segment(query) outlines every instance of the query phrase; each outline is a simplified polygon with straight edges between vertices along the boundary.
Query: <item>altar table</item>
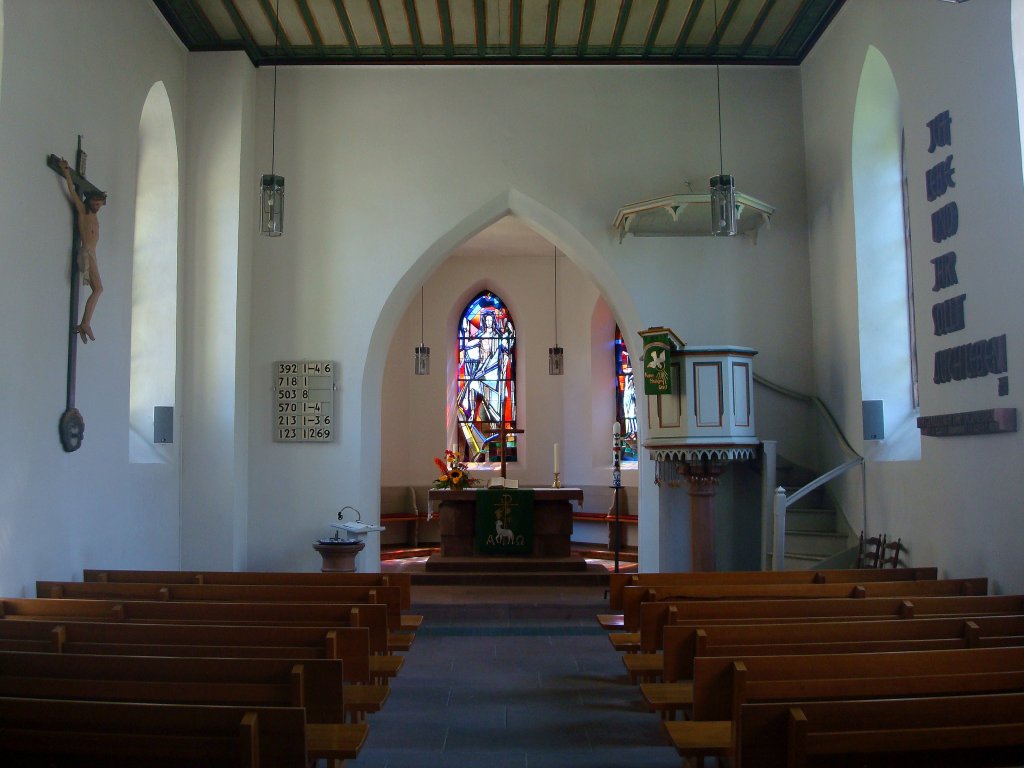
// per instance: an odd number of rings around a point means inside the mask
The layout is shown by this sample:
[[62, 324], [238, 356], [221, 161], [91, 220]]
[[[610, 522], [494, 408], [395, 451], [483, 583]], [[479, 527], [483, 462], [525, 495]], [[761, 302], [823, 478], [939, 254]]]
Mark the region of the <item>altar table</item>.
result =
[[[525, 557], [544, 558], [569, 558], [571, 554], [571, 536], [573, 528], [572, 503], [576, 502], [582, 505], [583, 493], [580, 488], [534, 488], [534, 515], [532, 552]], [[476, 489], [456, 490], [432, 489], [427, 492], [431, 509], [437, 508], [440, 516], [441, 557], [488, 557], [476, 551]]]

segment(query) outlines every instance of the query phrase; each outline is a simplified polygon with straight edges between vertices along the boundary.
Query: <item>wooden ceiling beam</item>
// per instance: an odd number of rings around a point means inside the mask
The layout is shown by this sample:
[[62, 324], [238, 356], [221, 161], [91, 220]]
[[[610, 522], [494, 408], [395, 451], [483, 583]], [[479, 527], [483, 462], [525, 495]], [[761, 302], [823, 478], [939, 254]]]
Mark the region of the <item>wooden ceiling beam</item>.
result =
[[368, 0], [369, 5], [376, 29], [383, 49], [385, 54], [389, 58], [393, 56], [393, 49], [382, 8], [380, 4], [380, 0]]
[[231, 19], [243, 43], [243, 46], [247, 54], [254, 65], [259, 66], [263, 57], [260, 55], [260, 50], [247, 25], [232, 0], [221, 0], [223, 6], [226, 12]]
[[343, 0], [334, 0], [335, 11], [341, 26], [349, 42], [349, 45], [353, 58], [357, 59], [361, 58], [361, 51], [345, 6]]
[[474, 0], [474, 13], [477, 50], [478, 54], [481, 58], [485, 58], [487, 54], [486, 27], [486, 4], [485, 0]]
[[697, 19], [702, 9], [704, 0], [694, 0], [689, 9], [678, 37], [673, 55], [676, 58], [681, 57], [685, 48], [688, 43]]
[[522, 32], [522, 0], [510, 0], [510, 32], [509, 49], [511, 57], [517, 57], [520, 51]]
[[275, 41], [275, 49], [272, 58], [276, 60], [285, 57], [290, 58], [294, 57], [295, 53], [285, 32], [281, 24], [278, 11], [275, 7], [271, 5], [270, 0], [259, 0], [259, 4], [264, 14], [274, 33]]
[[317, 26], [316, 21], [309, 8], [307, 0], [295, 0], [297, 6], [311, 40], [318, 56], [325, 56], [322, 37]]
[[451, 12], [448, 0], [437, 0], [437, 5], [440, 19], [442, 40], [446, 57], [451, 58], [454, 56], [454, 44], [453, 40], [454, 36], [451, 18]]
[[424, 53], [422, 38], [421, 28], [414, 0], [404, 0], [405, 11], [407, 16], [410, 33], [414, 48], [417, 56], [422, 56]]
[[613, 34], [609, 52], [609, 56], [613, 58], [617, 56], [625, 30], [632, 7], [632, 0], [621, 0], [620, 9]]
[[548, 13], [545, 34], [545, 57], [550, 58], [553, 54], [554, 50], [560, 0], [549, 0], [548, 5]]
[[741, 44], [740, 49], [737, 54], [738, 58], [743, 58], [746, 54], [756, 38], [764, 24], [768, 16], [774, 8], [777, 0], [765, 0], [758, 14]]
[[592, 28], [595, 9], [595, 0], [585, 0], [583, 11], [577, 54], [577, 58], [584, 58], [586, 54]]
[[643, 54], [643, 58], [649, 58], [651, 54], [662, 25], [668, 6], [668, 0], [658, 0], [658, 4], [655, 10], [651, 25], [646, 39]]

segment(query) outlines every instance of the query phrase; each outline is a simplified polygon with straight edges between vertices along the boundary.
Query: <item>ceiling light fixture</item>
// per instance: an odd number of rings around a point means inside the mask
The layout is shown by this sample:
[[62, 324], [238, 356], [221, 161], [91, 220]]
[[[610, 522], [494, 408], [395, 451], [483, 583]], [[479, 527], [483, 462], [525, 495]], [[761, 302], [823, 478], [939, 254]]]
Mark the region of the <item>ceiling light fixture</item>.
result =
[[[284, 201], [284, 177], [275, 173], [276, 129], [276, 112], [278, 67], [275, 62], [274, 68], [272, 135], [272, 154], [271, 173], [262, 175], [260, 187], [260, 233], [266, 236], [275, 237], [283, 234]], [[275, 34], [275, 57], [280, 57], [280, 31], [281, 25], [279, 11], [280, 0], [276, 3], [274, 20]]]
[[564, 350], [558, 343], [558, 335], [557, 331], [558, 327], [557, 276], [557, 262], [558, 252], [556, 247], [554, 253], [553, 287], [554, 299], [554, 324], [555, 346], [549, 349], [549, 375], [564, 375]]
[[[724, 174], [721, 105], [720, 65], [715, 63], [720, 167], [719, 175], [710, 178], [711, 214], [711, 234], [717, 236], [733, 236], [737, 234], [737, 214], [735, 180], [733, 176]], [[716, 54], [720, 39], [719, 20], [716, 1], [713, 6], [714, 14], [714, 45]]]
[[415, 375], [428, 375], [430, 366], [430, 351], [429, 347], [425, 346], [423, 339], [424, 335], [424, 289], [421, 285], [421, 340], [420, 345], [415, 348]]

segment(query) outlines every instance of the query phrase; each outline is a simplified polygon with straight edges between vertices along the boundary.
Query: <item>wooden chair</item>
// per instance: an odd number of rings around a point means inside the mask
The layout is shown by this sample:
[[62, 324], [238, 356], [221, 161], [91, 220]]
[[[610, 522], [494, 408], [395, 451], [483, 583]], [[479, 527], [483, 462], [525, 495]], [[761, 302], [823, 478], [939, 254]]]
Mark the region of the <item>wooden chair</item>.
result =
[[881, 535], [865, 538], [865, 532], [861, 531], [859, 539], [856, 568], [878, 568], [881, 560], [881, 555], [885, 546], [885, 534]]
[[901, 539], [897, 538], [894, 542], [891, 541], [884, 544], [882, 551], [881, 560], [879, 567], [883, 568], [887, 567], [894, 568], [900, 567], [900, 556], [901, 552], [906, 552], [906, 548], [901, 543]]

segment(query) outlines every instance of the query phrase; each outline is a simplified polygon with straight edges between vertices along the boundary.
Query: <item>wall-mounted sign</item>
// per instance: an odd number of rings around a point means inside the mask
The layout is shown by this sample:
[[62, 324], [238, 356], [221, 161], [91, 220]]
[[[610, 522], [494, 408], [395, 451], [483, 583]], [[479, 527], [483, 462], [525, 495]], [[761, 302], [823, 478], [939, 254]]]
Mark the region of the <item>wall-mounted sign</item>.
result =
[[274, 363], [273, 377], [274, 389], [272, 409], [272, 428], [273, 440], [277, 442], [329, 442], [334, 440], [335, 430], [334, 399], [334, 380], [335, 364], [331, 361], [282, 361]]
[[[1005, 375], [1008, 371], [1006, 334], [940, 349], [934, 353], [933, 383], [939, 385], [992, 375], [997, 376], [997, 396], [1007, 396], [1009, 389], [1009, 378]], [[1008, 430], [991, 426], [997, 422], [974, 416], [991, 411], [978, 411], [965, 414], [952, 414], [936, 417], [922, 417], [919, 423], [923, 435], [944, 436], [955, 434], [986, 434]], [[966, 291], [956, 296], [943, 299], [932, 305], [933, 333], [937, 338], [967, 329]], [[926, 199], [932, 204], [956, 188], [954, 154], [949, 155], [930, 166], [925, 173]], [[959, 228], [959, 210], [955, 201], [950, 201], [931, 213], [932, 241], [938, 244], [955, 237]], [[949, 251], [929, 260], [934, 268], [933, 292], [940, 292], [960, 284], [956, 270], [957, 252]], [[929, 133], [928, 153], [933, 154], [939, 147], [952, 147], [952, 118], [949, 111], [945, 110], [926, 123]], [[994, 409], [1002, 414], [1008, 409]]]
[[1017, 416], [1015, 408], [996, 408], [984, 410], [918, 417], [917, 422], [923, 436], [944, 437], [1017, 432]]

